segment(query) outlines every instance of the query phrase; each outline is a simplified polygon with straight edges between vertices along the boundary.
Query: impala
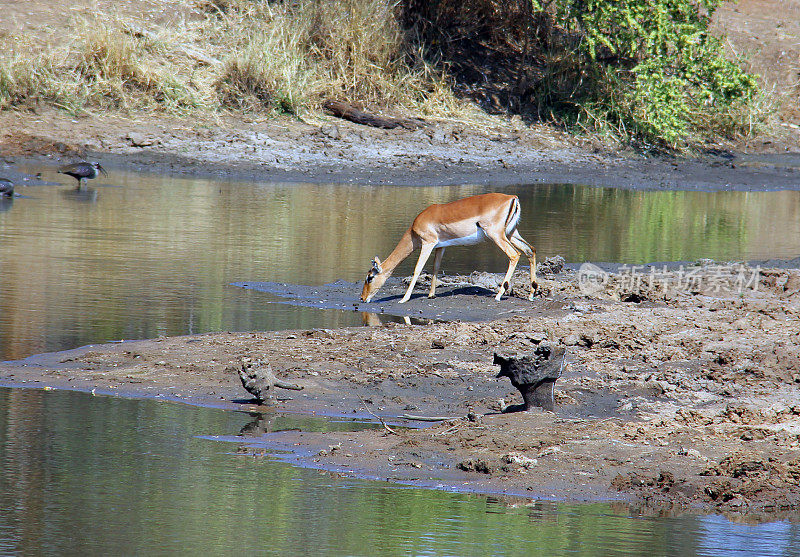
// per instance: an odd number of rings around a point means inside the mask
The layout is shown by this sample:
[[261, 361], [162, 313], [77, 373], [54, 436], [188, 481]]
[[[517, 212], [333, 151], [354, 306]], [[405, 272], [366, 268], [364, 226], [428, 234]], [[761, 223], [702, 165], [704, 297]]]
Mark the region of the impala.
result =
[[509, 283], [522, 252], [526, 255], [530, 263], [531, 301], [537, 287], [535, 249], [521, 237], [517, 229], [521, 214], [518, 196], [496, 193], [490, 193], [462, 199], [448, 203], [431, 205], [418, 215], [390, 255], [382, 263], [376, 256], [368, 273], [360, 296], [363, 302], [369, 302], [399, 264], [416, 249], [421, 251], [410, 284], [400, 304], [408, 301], [420, 274], [431, 253], [435, 251], [433, 276], [428, 297], [435, 297], [436, 279], [445, 247], [477, 244], [487, 239], [492, 240], [509, 257], [509, 266], [495, 299], [499, 301], [504, 293], [510, 290]]

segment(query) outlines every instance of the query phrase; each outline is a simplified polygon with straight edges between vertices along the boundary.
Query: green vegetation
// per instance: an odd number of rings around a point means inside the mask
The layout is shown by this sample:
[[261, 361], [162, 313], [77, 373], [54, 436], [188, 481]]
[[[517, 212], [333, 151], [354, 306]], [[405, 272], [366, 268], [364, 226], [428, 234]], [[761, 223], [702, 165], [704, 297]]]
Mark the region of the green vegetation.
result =
[[596, 133], [648, 147], [684, 148], [699, 145], [707, 138], [736, 138], [751, 134], [769, 111], [754, 77], [726, 56], [720, 39], [709, 34], [709, 19], [721, 0], [483, 0], [426, 2], [419, 0], [297, 0], [277, 3], [266, 0], [197, 0], [205, 18], [170, 29], [152, 30], [99, 13], [90, 21], [75, 21], [71, 42], [37, 49], [22, 45], [22, 37], [7, 37], [13, 44], [0, 58], [0, 110], [41, 101], [75, 112], [93, 107], [180, 112], [197, 110], [272, 111], [296, 114], [318, 110], [326, 98], [342, 98], [377, 109], [443, 118], [476, 118], [479, 106], [487, 112], [522, 115], [527, 121], [547, 121], [572, 130]]
[[[520, 0], [513, 2], [474, 0], [466, 3], [444, 0], [412, 19], [429, 53], [445, 60], [465, 87], [477, 100], [488, 95], [474, 89], [479, 80], [488, 76], [495, 82], [487, 87], [492, 96], [504, 98], [500, 108], [519, 112], [532, 119], [547, 120], [575, 129], [604, 134], [645, 146], [678, 148], [700, 144], [707, 137], [740, 137], [753, 132], [753, 123], [763, 121], [767, 113], [754, 76], [745, 72], [737, 61], [727, 59], [720, 39], [709, 34], [710, 17], [721, 0]], [[504, 59], [505, 72], [495, 68]]]
[[710, 35], [708, 31], [711, 15], [721, 0], [627, 0], [616, 2], [589, 0], [567, 0], [559, 3], [557, 16], [564, 26], [581, 30], [581, 39], [572, 55], [573, 68], [590, 77], [586, 85], [576, 84], [573, 100], [575, 117], [612, 127], [620, 135], [671, 146], [699, 141], [703, 135], [745, 133], [750, 120], [742, 117], [750, 112], [758, 89], [754, 76], [744, 72], [738, 63], [726, 59], [720, 40]]

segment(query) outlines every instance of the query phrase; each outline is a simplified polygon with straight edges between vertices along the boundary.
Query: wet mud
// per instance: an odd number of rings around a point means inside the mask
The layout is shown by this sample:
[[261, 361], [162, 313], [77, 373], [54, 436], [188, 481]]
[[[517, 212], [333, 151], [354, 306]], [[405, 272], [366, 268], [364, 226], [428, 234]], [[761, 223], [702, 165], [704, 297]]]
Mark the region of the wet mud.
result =
[[[242, 438], [242, 451], [290, 450], [299, 463], [343, 473], [428, 486], [573, 501], [619, 499], [651, 512], [694, 510], [740, 513], [768, 517], [796, 514], [800, 504], [800, 271], [783, 262], [783, 269], [703, 262], [690, 269], [695, 280], [687, 284], [684, 271], [668, 271], [656, 281], [634, 281], [621, 269], [588, 288], [577, 270], [541, 275], [541, 292], [532, 302], [525, 300], [526, 269], [515, 274], [513, 295], [496, 303], [483, 275], [443, 278], [456, 284], [473, 280], [475, 290], [462, 286], [429, 301], [423, 283], [403, 311], [419, 311], [412, 303], [432, 308], [430, 315], [446, 316], [447, 303], [470, 308], [481, 320], [432, 322], [426, 325], [391, 323], [350, 329], [207, 334], [101, 345], [0, 364], [0, 380], [5, 385], [83, 389], [126, 396], [146, 396], [242, 410], [267, 416], [276, 411], [364, 418], [383, 423], [378, 429], [341, 432], [276, 432]], [[545, 342], [566, 349], [565, 368], [555, 384], [555, 410], [501, 413], [508, 405], [521, 403], [520, 394], [493, 364], [493, 353], [529, 355]], [[266, 406], [257, 406], [242, 387], [237, 373], [244, 358], [267, 360], [279, 380], [303, 386], [303, 390], [282, 393]], [[320, 299], [333, 292], [352, 305], [353, 285], [338, 284], [310, 292]], [[386, 312], [404, 285], [401, 279], [381, 295]], [[302, 288], [283, 285], [283, 295], [310, 293]], [[416, 421], [408, 416], [447, 418], [433, 423]]]

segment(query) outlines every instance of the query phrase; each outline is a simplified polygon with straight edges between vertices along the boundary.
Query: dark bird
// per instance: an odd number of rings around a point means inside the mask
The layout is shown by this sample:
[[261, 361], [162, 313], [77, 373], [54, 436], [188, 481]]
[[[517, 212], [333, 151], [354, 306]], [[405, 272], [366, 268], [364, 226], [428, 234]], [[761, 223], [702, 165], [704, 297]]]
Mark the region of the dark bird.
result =
[[86, 162], [84, 161], [63, 166], [58, 169], [58, 172], [64, 174], [71, 176], [77, 180], [78, 180], [78, 190], [82, 187], [86, 179], [93, 179], [97, 177], [99, 172], [101, 172], [107, 176], [106, 170], [97, 162]]
[[14, 196], [14, 182], [6, 178], [0, 178], [0, 198], [10, 198]]
[[261, 360], [257, 360], [253, 362], [242, 360], [239, 372], [239, 377], [243, 386], [247, 392], [253, 395], [260, 404], [273, 398], [273, 387], [279, 387], [285, 389], [298, 390], [302, 390], [304, 387], [282, 381], [277, 379], [272, 371], [270, 364]]

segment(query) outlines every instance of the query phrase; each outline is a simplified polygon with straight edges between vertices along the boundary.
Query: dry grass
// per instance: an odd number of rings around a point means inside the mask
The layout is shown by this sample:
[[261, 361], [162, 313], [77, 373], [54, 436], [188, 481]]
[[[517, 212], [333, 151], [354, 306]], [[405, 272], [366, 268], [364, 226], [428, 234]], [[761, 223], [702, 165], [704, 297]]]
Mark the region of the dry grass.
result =
[[454, 117], [470, 111], [466, 103], [456, 99], [444, 77], [406, 48], [400, 26], [394, 15], [395, 6], [382, 0], [347, 0], [340, 2], [301, 1], [278, 3], [248, 0], [199, 0], [206, 18], [171, 30], [145, 30], [134, 22], [118, 20], [108, 14], [99, 13], [91, 20], [76, 20], [71, 23], [73, 41], [58, 47], [24, 46], [19, 36], [12, 55], [0, 56], [0, 109], [36, 102], [50, 103], [74, 112], [93, 107], [124, 109], [154, 109], [182, 113], [193, 110], [234, 110], [295, 113], [318, 110], [325, 98], [343, 98], [378, 109], [390, 107], [395, 111]]
[[200, 92], [186, 81], [185, 65], [171, 63], [165, 56], [165, 46], [147, 37], [135, 37], [122, 22], [110, 18], [104, 19], [74, 21], [74, 40], [66, 45], [45, 47], [43, 51], [34, 53], [17, 45], [11, 58], [0, 58], [0, 109], [30, 103], [46, 102], [76, 113], [85, 107], [96, 107], [126, 109], [137, 108], [155, 108], [173, 111], [190, 109], [203, 105]]
[[243, 52], [228, 60], [214, 85], [222, 104], [239, 108], [256, 104], [289, 112], [318, 108], [325, 98], [343, 98], [374, 106], [392, 106], [396, 109], [448, 114], [462, 106], [443, 83], [442, 77], [420, 58], [409, 53], [392, 5], [382, 0], [347, 0], [340, 2], [300, 2], [272, 3], [241, 0], [215, 0], [213, 6], [220, 7], [208, 30], [210, 42]]

